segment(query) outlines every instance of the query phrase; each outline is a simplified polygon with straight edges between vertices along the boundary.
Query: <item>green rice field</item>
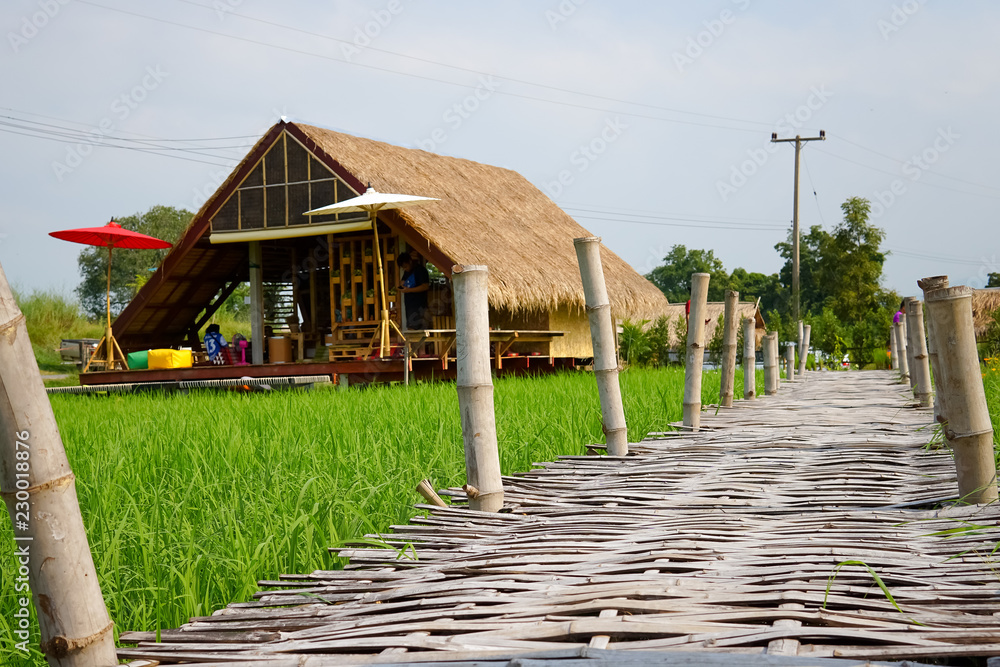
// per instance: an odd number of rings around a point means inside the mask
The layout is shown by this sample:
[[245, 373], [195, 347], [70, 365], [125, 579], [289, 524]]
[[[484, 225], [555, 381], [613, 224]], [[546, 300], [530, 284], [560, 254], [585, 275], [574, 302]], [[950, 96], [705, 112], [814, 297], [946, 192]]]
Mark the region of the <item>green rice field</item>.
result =
[[[437, 488], [464, 484], [464, 459], [454, 383], [441, 382], [336, 390], [331, 387], [260, 394], [216, 392], [106, 396], [53, 395], [52, 404], [74, 473], [83, 515], [105, 599], [117, 631], [178, 627], [191, 617], [208, 614], [230, 602], [250, 599], [257, 580], [339, 566], [327, 548], [410, 520], [420, 499], [413, 489], [419, 480], [429, 477]], [[545, 376], [496, 380], [495, 399], [502, 468], [505, 473], [523, 471], [564, 454], [583, 454], [587, 444], [603, 442], [598, 397], [592, 373], [569, 372]], [[677, 368], [629, 369], [620, 375], [631, 441], [680, 419], [684, 370]], [[16, 659], [11, 640], [14, 567], [11, 525], [0, 521], [2, 581], [0, 590], [0, 665]], [[703, 402], [718, 403], [719, 373], [705, 372]], [[737, 398], [742, 390], [742, 374], [738, 370]]]

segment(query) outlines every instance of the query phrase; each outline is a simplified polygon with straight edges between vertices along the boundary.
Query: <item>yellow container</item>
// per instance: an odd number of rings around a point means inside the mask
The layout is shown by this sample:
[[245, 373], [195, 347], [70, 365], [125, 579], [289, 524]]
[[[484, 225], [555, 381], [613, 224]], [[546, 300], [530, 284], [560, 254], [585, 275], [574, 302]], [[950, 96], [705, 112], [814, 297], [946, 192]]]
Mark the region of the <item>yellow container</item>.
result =
[[191, 350], [156, 349], [148, 351], [148, 369], [165, 369], [193, 367], [193, 358]]

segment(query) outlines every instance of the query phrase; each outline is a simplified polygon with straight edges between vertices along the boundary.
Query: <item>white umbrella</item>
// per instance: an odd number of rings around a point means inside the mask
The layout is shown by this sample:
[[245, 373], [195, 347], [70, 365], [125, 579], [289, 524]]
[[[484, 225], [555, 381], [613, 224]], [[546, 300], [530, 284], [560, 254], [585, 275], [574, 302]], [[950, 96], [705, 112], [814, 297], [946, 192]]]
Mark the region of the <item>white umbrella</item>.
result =
[[369, 213], [374, 235], [374, 254], [376, 258], [377, 273], [381, 300], [381, 313], [379, 330], [376, 337], [380, 339], [380, 357], [386, 357], [389, 353], [389, 332], [390, 324], [402, 338], [402, 332], [388, 317], [386, 293], [377, 229], [377, 211], [385, 209], [394, 209], [439, 199], [412, 195], [379, 193], [369, 185], [365, 193], [354, 198], [305, 212], [305, 215], [324, 215], [338, 213], [363, 211]]

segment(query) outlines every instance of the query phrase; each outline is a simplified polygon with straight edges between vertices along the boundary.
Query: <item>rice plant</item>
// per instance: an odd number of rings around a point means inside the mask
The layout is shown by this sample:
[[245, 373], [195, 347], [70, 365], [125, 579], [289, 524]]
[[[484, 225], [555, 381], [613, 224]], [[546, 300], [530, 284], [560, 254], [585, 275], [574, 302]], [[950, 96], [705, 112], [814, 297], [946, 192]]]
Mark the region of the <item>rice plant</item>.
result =
[[[211, 393], [52, 397], [52, 404], [75, 475], [82, 511], [107, 606], [118, 631], [177, 627], [192, 617], [207, 615], [230, 602], [250, 600], [259, 580], [341, 566], [328, 548], [408, 521], [415, 513], [415, 484], [426, 476], [438, 488], [464, 483], [464, 461], [456, 391], [453, 383], [419, 383], [408, 386], [382, 386], [344, 391], [327, 388], [259, 394]], [[586, 445], [603, 441], [598, 394], [592, 373], [568, 372], [539, 377], [504, 377], [496, 380], [495, 399], [502, 470], [507, 475], [566, 454], [584, 454]], [[683, 368], [629, 369], [620, 375], [631, 442], [682, 418]], [[0, 665], [18, 660], [12, 650], [11, 615], [15, 607], [13, 541], [9, 522], [0, 522]], [[703, 382], [703, 403], [718, 403], [719, 375], [709, 370]], [[44, 664], [37, 654], [29, 664]]]

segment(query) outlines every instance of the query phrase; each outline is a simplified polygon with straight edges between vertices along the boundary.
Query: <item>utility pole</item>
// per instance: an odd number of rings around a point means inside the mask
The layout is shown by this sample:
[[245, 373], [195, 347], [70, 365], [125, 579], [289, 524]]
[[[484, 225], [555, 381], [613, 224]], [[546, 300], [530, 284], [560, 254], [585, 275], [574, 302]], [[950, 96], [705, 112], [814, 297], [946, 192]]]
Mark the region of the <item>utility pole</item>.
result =
[[825, 140], [825, 130], [820, 130], [818, 137], [802, 137], [797, 135], [795, 138], [777, 139], [777, 133], [772, 133], [771, 143], [795, 142], [794, 184], [793, 205], [792, 281], [793, 301], [793, 322], [799, 321], [800, 317], [800, 243], [799, 206], [799, 186], [800, 154], [803, 143], [811, 141]]

